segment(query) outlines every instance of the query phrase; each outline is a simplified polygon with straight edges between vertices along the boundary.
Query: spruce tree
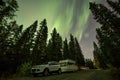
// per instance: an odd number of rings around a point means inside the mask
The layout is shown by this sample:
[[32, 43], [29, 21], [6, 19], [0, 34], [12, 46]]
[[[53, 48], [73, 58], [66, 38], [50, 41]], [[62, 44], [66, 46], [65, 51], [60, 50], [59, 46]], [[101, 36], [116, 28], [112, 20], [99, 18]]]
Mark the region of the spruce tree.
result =
[[107, 68], [107, 66], [105, 62], [105, 59], [102, 53], [101, 52], [101, 51], [95, 42], [93, 43], [94, 47], [93, 55], [94, 57], [94, 64], [96, 67], [97, 68], [103, 68], [103, 69]]
[[[1, 46], [2, 45], [1, 47], [0, 45], [1, 49], [0, 51], [4, 53], [0, 56], [1, 58], [0, 57], [1, 60], [0, 61], [2, 70], [1, 68], [0, 70], [6, 72], [7, 70], [7, 72], [12, 74], [13, 73], [17, 70], [15, 70], [16, 68], [15, 64], [16, 66], [16, 55], [15, 57], [16, 54], [15, 49], [16, 51], [16, 47], [14, 47], [16, 43], [19, 38], [21, 33], [22, 33], [22, 26], [18, 26], [16, 22], [17, 21], [12, 21], [14, 22], [10, 22], [7, 27], [8, 29], [8, 35], [7, 33], [6, 38], [4, 42], [2, 40], [1, 44], [2, 42]], [[10, 65], [12, 66], [9, 66]]]
[[47, 61], [51, 61], [53, 56], [52, 53], [53, 52], [52, 49], [52, 41], [53, 40], [49, 39], [46, 50], [47, 54], [46, 58], [49, 60]]
[[62, 60], [60, 59], [64, 59], [63, 58], [62, 45], [62, 38], [58, 32], [57, 37], [57, 41], [56, 39], [57, 45], [56, 44], [57, 50], [58, 57], [57, 55], [57, 61]]
[[83, 57], [82, 51], [78, 42], [77, 38], [75, 38], [75, 52], [76, 50], [75, 56], [75, 60], [79, 67], [80, 66], [85, 66], [84, 55]]
[[75, 46], [75, 42], [74, 38], [72, 34], [70, 34], [70, 38], [69, 45], [70, 54], [68, 55], [70, 55], [70, 59], [75, 60], [76, 53]]
[[46, 19], [45, 19], [39, 24], [41, 25], [38, 32], [37, 31], [37, 35], [35, 41], [35, 45], [33, 49], [32, 56], [32, 63], [35, 64], [40, 64], [46, 61], [46, 44], [48, 33], [47, 35], [48, 31]]
[[16, 54], [17, 64], [18, 66], [25, 62], [29, 61], [30, 59], [30, 49], [31, 49], [34, 36], [34, 35], [36, 31], [37, 25], [37, 21], [36, 21], [26, 29], [24, 31], [21, 35], [21, 36], [17, 42], [15, 46], [16, 48], [15, 52], [18, 54]]
[[[9, 30], [8, 25], [9, 27], [9, 23], [8, 20], [11, 21], [15, 14], [15, 13], [18, 9], [18, 5], [16, 1], [17, 0], [10, 0], [12, 1], [6, 0], [1, 0], [0, 3], [0, 54], [2, 57], [5, 53], [7, 45], [8, 47], [7, 40], [8, 36], [10, 31]], [[0, 59], [2, 58], [1, 56]]]
[[99, 48], [98, 47], [96, 43], [95, 42], [93, 43], [94, 49], [93, 53], [94, 59], [94, 65], [97, 67], [95, 68], [100, 68], [100, 63], [98, 55], [100, 54]]
[[66, 37], [63, 43], [63, 59], [70, 59], [70, 54], [69, 56], [70, 52], [69, 54], [69, 48], [67, 40], [67, 39]]
[[48, 47], [49, 51], [48, 54], [49, 60], [53, 60], [58, 61], [62, 59], [62, 50], [61, 52], [62, 46], [62, 38], [59, 34], [58, 32], [57, 34], [57, 30], [54, 28], [52, 33], [51, 34], [51, 39], [49, 41]]
[[[14, 44], [13, 43], [13, 36], [12, 38], [8, 37], [12, 35], [14, 36], [15, 30], [9, 29], [10, 28], [9, 26], [14, 23], [11, 23], [11, 22], [14, 16], [16, 11], [17, 11], [18, 7], [18, 5], [16, 1], [17, 0], [0, 0], [0, 65], [1, 63], [0, 70], [0, 76], [3, 72], [5, 74], [7, 70], [7, 73], [11, 73], [9, 72], [10, 70], [14, 72], [12, 68], [13, 66], [11, 65], [15, 62], [12, 63], [11, 58], [12, 60], [13, 56], [10, 55], [15, 51], [12, 50], [14, 49], [12, 49]], [[17, 27], [18, 29], [18, 25], [10, 27], [13, 28], [11, 27], [15, 28]], [[9, 56], [9, 53], [12, 53], [10, 54]], [[12, 32], [13, 34], [10, 33]], [[10, 65], [12, 66], [7, 66]]]
[[101, 27], [96, 29], [97, 35], [98, 43], [100, 47], [101, 52], [103, 57], [106, 58], [105, 60], [108, 67], [118, 67], [116, 68], [120, 67], [120, 58], [119, 60], [120, 54], [120, 47], [118, 47], [120, 44], [120, 13], [119, 15], [120, 10], [119, 12], [120, 6], [120, 1], [112, 2], [114, 1], [108, 0], [107, 1], [107, 2], [112, 9], [109, 9], [103, 5], [102, 4], [90, 3], [90, 8], [94, 16], [94, 19], [101, 24]]

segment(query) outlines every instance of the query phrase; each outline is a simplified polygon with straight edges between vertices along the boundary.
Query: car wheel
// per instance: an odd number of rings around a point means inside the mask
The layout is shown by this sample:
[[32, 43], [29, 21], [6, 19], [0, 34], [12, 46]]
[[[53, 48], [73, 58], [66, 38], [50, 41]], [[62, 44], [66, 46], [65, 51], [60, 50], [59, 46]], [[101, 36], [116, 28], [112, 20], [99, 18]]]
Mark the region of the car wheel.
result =
[[58, 74], [61, 74], [61, 69], [59, 69], [58, 72]]
[[43, 73], [44, 76], [48, 76], [49, 74], [49, 70], [47, 69], [45, 69]]

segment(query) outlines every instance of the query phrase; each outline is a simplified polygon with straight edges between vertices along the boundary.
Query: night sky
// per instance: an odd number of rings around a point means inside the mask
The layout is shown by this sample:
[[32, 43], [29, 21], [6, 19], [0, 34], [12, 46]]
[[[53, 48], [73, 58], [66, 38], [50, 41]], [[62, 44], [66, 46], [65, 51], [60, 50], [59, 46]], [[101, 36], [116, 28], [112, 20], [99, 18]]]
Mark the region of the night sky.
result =
[[67, 37], [69, 41], [69, 35], [72, 34], [78, 39], [82, 50], [85, 57], [85, 58], [89, 58], [93, 59], [93, 41], [96, 41], [96, 35], [95, 28], [99, 26], [98, 22], [97, 24], [93, 18], [92, 14], [89, 9], [89, 2], [96, 1], [94, 2], [105, 3], [101, 0], [16, 0], [18, 1], [19, 9], [16, 14], [17, 14], [16, 18], [17, 22], [20, 26], [22, 24], [24, 25], [24, 29], [29, 26], [36, 20], [40, 21], [39, 22], [39, 23], [45, 18], [47, 19], [47, 23], [49, 32], [49, 38], [51, 33], [54, 27], [55, 27], [62, 37], [64, 41], [65, 36], [66, 37]]

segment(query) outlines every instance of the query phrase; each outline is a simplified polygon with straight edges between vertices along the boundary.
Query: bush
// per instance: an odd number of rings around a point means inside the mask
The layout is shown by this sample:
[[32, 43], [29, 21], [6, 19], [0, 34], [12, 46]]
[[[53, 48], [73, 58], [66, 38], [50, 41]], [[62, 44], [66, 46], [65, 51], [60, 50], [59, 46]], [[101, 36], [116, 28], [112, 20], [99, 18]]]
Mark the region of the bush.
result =
[[27, 62], [23, 63], [19, 68], [18, 71], [18, 76], [29, 76], [31, 71], [31, 62]]

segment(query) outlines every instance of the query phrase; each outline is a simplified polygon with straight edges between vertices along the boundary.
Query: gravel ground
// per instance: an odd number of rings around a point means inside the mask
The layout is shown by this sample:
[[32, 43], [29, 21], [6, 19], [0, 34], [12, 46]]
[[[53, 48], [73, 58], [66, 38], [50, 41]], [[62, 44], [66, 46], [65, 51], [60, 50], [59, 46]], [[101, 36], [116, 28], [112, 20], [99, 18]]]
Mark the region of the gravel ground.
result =
[[68, 73], [64, 73], [57, 75], [59, 74], [53, 74], [49, 76], [41, 76], [41, 75], [37, 77], [18, 77], [6, 79], [0, 79], [1, 80], [113, 80], [109, 74], [109, 73], [106, 72], [108, 71], [100, 70], [88, 70], [84, 71], [86, 70], [82, 71]]

